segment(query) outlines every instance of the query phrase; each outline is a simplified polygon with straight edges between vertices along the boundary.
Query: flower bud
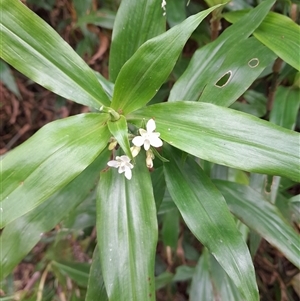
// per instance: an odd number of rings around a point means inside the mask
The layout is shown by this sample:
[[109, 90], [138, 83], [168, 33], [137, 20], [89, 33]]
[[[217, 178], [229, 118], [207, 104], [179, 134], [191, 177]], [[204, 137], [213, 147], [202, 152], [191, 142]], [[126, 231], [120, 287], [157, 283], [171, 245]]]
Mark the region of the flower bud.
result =
[[153, 166], [153, 160], [155, 157], [152, 151], [152, 150], [149, 149], [146, 153], [146, 164], [148, 168], [152, 168]]
[[139, 154], [141, 147], [137, 146], [134, 146], [130, 148], [131, 152], [133, 157], [135, 157]]

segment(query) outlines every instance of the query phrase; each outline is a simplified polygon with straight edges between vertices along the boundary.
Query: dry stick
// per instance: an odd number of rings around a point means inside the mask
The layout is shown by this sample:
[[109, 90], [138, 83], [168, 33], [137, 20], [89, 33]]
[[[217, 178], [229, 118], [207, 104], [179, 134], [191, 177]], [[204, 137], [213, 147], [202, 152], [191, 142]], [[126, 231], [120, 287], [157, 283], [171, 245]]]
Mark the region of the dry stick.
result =
[[40, 301], [42, 300], [43, 290], [45, 284], [46, 278], [50, 269], [51, 265], [51, 263], [49, 263], [46, 267], [46, 268], [43, 273], [40, 281], [37, 294], [37, 298], [36, 301]]
[[40, 277], [41, 273], [38, 271], [34, 273], [28, 282], [23, 291], [27, 291], [26, 292], [30, 291], [33, 286]]
[[269, 90], [268, 97], [267, 106], [267, 110], [269, 113], [272, 109], [274, 101], [276, 90], [279, 83], [278, 81], [280, 69], [281, 69], [282, 63], [283, 62], [281, 58], [277, 58], [274, 63], [273, 66], [273, 76], [271, 86]]
[[212, 41], [216, 40], [219, 34], [219, 30], [221, 29], [221, 24], [220, 19], [217, 15], [217, 14], [213, 12], [212, 15], [212, 17], [210, 21], [211, 25], [210, 24], [211, 32], [211, 39]]

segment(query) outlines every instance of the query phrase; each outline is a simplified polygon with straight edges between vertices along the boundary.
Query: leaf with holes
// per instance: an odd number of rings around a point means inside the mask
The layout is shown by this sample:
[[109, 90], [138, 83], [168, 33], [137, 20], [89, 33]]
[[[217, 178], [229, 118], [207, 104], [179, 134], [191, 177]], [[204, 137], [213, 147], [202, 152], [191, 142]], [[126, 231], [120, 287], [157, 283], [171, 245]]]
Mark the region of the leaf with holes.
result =
[[169, 101], [173, 101], [184, 100], [208, 102], [224, 106], [229, 106], [241, 95], [246, 91], [253, 82], [270, 63], [275, 60], [276, 56], [269, 49], [253, 38], [247, 39], [262, 21], [275, 1], [273, 0], [268, 0], [263, 2], [237, 22], [224, 31], [218, 39], [196, 51], [187, 69], [174, 85], [170, 93]]
[[215, 6], [190, 17], [180, 24], [171, 28], [170, 30], [144, 43], [124, 65], [121, 70], [116, 80], [112, 102], [111, 104], [112, 108], [119, 112], [122, 111], [125, 115], [133, 111], [146, 105], [157, 92], [171, 72], [184, 46], [192, 33], [198, 26], [204, 18], [218, 6]]
[[[274, 12], [269, 12], [265, 19], [263, 21], [258, 28], [254, 31], [253, 35], [261, 42], [277, 54], [281, 59], [285, 61], [299, 71], [300, 71], [300, 63], [299, 59], [300, 47], [299, 39], [300, 31], [300, 26], [287, 16]], [[238, 22], [248, 11], [238, 11], [224, 14], [225, 19], [230, 22]]]

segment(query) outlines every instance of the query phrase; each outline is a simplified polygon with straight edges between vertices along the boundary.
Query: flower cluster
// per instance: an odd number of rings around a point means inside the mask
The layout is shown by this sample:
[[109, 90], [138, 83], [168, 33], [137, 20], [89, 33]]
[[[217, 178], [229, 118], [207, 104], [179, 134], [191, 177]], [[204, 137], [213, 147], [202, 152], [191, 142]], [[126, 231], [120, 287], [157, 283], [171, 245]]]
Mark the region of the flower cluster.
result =
[[[156, 148], [162, 146], [163, 144], [162, 140], [159, 137], [161, 133], [155, 132], [156, 126], [154, 119], [150, 119], [146, 125], [146, 130], [141, 128], [139, 130], [140, 135], [133, 138], [132, 142], [134, 146], [131, 147], [132, 157], [136, 157], [140, 151], [142, 146], [143, 146], [146, 152], [146, 164], [148, 168], [153, 168], [153, 162], [154, 156], [153, 152], [150, 148], [151, 146]], [[132, 170], [133, 166], [130, 162], [130, 158], [126, 155], [118, 156], [117, 155], [116, 160], [111, 160], [106, 164], [111, 167], [118, 168], [118, 173], [124, 173], [126, 178], [130, 180], [132, 176]], [[111, 144], [114, 144], [114, 140]]]

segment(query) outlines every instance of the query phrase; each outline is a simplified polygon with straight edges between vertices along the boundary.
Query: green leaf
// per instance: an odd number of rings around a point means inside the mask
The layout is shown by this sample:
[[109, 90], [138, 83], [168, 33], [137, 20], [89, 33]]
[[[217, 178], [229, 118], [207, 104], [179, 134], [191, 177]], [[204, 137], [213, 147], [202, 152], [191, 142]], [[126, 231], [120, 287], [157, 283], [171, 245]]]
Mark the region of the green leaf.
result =
[[110, 51], [109, 64], [109, 69], [110, 79], [114, 82], [123, 66], [143, 43], [152, 38], [164, 32], [165, 30], [165, 17], [164, 19], [160, 0], [141, 0], [137, 1], [127, 0], [122, 0], [122, 1], [118, 10], [114, 26]]
[[234, 102], [241, 95], [245, 92], [266, 67], [276, 59], [276, 56], [266, 47], [253, 37], [236, 43], [228, 52], [225, 57], [223, 52], [223, 59], [221, 67], [213, 59], [214, 66], [210, 65], [209, 71], [211, 75], [206, 81], [206, 85], [200, 97], [199, 101], [207, 102], [217, 104], [223, 106], [228, 106]]
[[215, 295], [216, 294], [222, 296], [222, 300], [238, 301], [243, 300], [248, 300], [243, 298], [242, 299], [241, 295], [234, 284], [232, 280], [228, 277], [223, 269], [213, 256], [209, 256], [209, 260], [210, 276], [213, 286]]
[[1, 82], [3, 82], [9, 90], [13, 93], [20, 99], [21, 99], [21, 96], [18, 87], [9, 67], [4, 61], [0, 60], [0, 78]]
[[185, 281], [189, 280], [191, 279], [194, 272], [195, 267], [191, 267], [186, 265], [181, 265], [176, 268], [176, 272], [173, 279], [174, 282]]
[[93, 162], [106, 146], [110, 135], [105, 123], [109, 118], [107, 114], [87, 113], [52, 122], [46, 125], [28, 140], [20, 146], [8, 153], [2, 161], [2, 188], [0, 201], [1, 211], [1, 221], [0, 228], [2, 228], [10, 222], [32, 210], [44, 201], [54, 193], [69, 183], [87, 167]]
[[300, 105], [300, 90], [299, 88], [279, 86], [276, 91], [273, 107], [270, 114], [270, 122], [272, 122], [283, 127], [294, 130]]
[[299, 134], [290, 130], [285, 129], [268, 122], [247, 114], [226, 108], [220, 107], [212, 104], [197, 102], [182, 102], [156, 104], [140, 110], [131, 114], [128, 119], [136, 123], [146, 118], [155, 118], [157, 128], [157, 132], [161, 132], [161, 138], [170, 144], [189, 153], [208, 161], [248, 171], [288, 177], [296, 181], [300, 181], [298, 169], [296, 168], [299, 164]]
[[203, 19], [212, 11], [217, 7], [213, 7], [190, 17], [180, 24], [172, 28], [166, 32], [144, 43], [126, 63], [122, 68], [116, 80], [111, 107], [118, 111], [122, 111], [125, 115], [130, 112], [135, 110], [145, 105], [157, 92], [164, 82], [168, 77], [174, 66], [187, 40]]
[[132, 179], [128, 180], [115, 169], [109, 169], [101, 174], [98, 192], [97, 209], [97, 235], [100, 253], [100, 258], [103, 276], [108, 297], [110, 301], [129, 300], [155, 300], [154, 266], [154, 262], [157, 239], [157, 224], [155, 203], [152, 190], [150, 175], [145, 163], [145, 159], [141, 154], [136, 158], [136, 163], [132, 171]]
[[100, 261], [99, 250], [98, 245], [97, 245], [94, 251], [91, 268], [89, 278], [88, 286], [85, 301], [95, 301], [99, 300], [104, 301], [108, 301], [107, 293], [106, 292], [102, 275]]
[[211, 283], [210, 266], [209, 259], [210, 255], [205, 248], [195, 268], [195, 271], [193, 275], [191, 285], [190, 292], [189, 297], [190, 295], [190, 301], [197, 301], [201, 300], [210, 301], [214, 301], [213, 288], [212, 281]]
[[98, 72], [96, 71], [94, 71], [95, 74], [99, 82], [103, 88], [105, 92], [109, 98], [110, 100], [112, 97], [114, 88], [114, 84], [108, 80]]
[[237, 229], [233, 218], [222, 195], [216, 188], [197, 163], [189, 158], [183, 165], [179, 152], [175, 155], [175, 149], [166, 151], [166, 155], [170, 158], [170, 163], [165, 163], [164, 167], [167, 186], [169, 191], [185, 222], [194, 235], [204, 244], [231, 278], [240, 291], [248, 301], [259, 299], [254, 270], [249, 251], [240, 233]]
[[[300, 26], [287, 16], [270, 11], [258, 28], [254, 31], [254, 35], [258, 40], [269, 48], [275, 53], [282, 59], [299, 71], [300, 71], [300, 63], [299, 59], [300, 47], [299, 39], [300, 31]], [[248, 11], [240, 11], [236, 12], [232, 12], [224, 14], [225, 19], [230, 22], [235, 22], [241, 18]]]
[[108, 160], [110, 152], [104, 151], [99, 157], [70, 183], [66, 186], [54, 194], [38, 207], [8, 224], [4, 229], [0, 237], [1, 253], [0, 251], [1, 273], [1, 278], [5, 277], [12, 272], [15, 267], [30, 251], [38, 242], [41, 238], [43, 233], [51, 230], [70, 212], [86, 198], [95, 185], [95, 181], [99, 175], [99, 170], [105, 166]]
[[155, 278], [155, 286], [156, 290], [158, 290], [162, 288], [168, 284], [172, 282], [174, 275], [172, 273], [168, 272], [165, 272], [159, 275]]
[[[96, 11], [90, 12], [91, 13], [79, 17], [76, 24], [79, 27], [84, 25], [93, 24], [100, 27], [108, 29], [113, 29], [113, 27], [116, 15], [115, 12], [105, 9], [101, 9]], [[84, 1], [79, 1], [82, 2]]]
[[216, 180], [214, 182], [225, 198], [231, 211], [235, 215], [244, 223], [259, 234], [271, 244], [281, 251], [295, 266], [300, 267], [299, 259], [300, 251], [299, 237], [295, 230], [289, 225], [280, 212], [277, 207], [268, 202], [256, 191], [247, 186], [235, 183]]
[[247, 39], [262, 21], [275, 1], [273, 0], [268, 0], [263, 2], [237, 22], [225, 30], [220, 37], [213, 42], [197, 50], [192, 59], [187, 69], [175, 84], [170, 92], [169, 101], [173, 101], [184, 100], [209, 102], [224, 106], [228, 106], [234, 102], [239, 96], [243, 94], [264, 69], [276, 58], [273, 53], [254, 38]]
[[165, 192], [166, 185], [165, 182], [163, 170], [163, 167], [158, 167], [160, 168], [156, 168], [152, 173], [151, 171], [151, 178], [153, 187], [153, 191], [156, 205], [157, 212], [162, 202]]
[[300, 223], [300, 194], [298, 194], [289, 199], [289, 208], [290, 206], [291, 216], [292, 220], [296, 222], [296, 223]]
[[108, 106], [110, 102], [93, 72], [88, 66], [60, 36], [51, 27], [19, 1], [15, 0], [8, 1], [4, 0], [0, 0], [1, 17], [0, 21], [1, 47], [0, 57], [29, 78], [51, 91], [63, 97], [74, 101], [81, 104], [98, 108], [102, 105]]
[[85, 287], [87, 287], [89, 275], [90, 267], [91, 266], [87, 263], [73, 262], [67, 262], [63, 261], [59, 262], [55, 261], [52, 261], [52, 266], [57, 267], [61, 274], [70, 278], [74, 281], [79, 285]]
[[121, 115], [119, 119], [117, 121], [113, 121], [109, 120], [107, 124], [110, 131], [112, 135], [117, 141], [127, 156], [132, 159], [132, 155], [128, 138], [128, 128], [127, 123], [125, 117]]
[[161, 233], [162, 237], [162, 240], [165, 246], [169, 246], [174, 250], [176, 249], [179, 237], [179, 214], [178, 210], [175, 210], [167, 212], [163, 216]]
[[249, 90], [244, 93], [243, 97], [247, 102], [248, 103], [237, 101], [230, 106], [230, 108], [244, 112], [258, 117], [262, 117], [266, 115], [267, 111], [267, 100], [265, 95], [254, 90]]
[[168, 0], [166, 8], [167, 12], [167, 20], [170, 27], [172, 27], [182, 22], [186, 19], [186, 1], [184, 0]]

